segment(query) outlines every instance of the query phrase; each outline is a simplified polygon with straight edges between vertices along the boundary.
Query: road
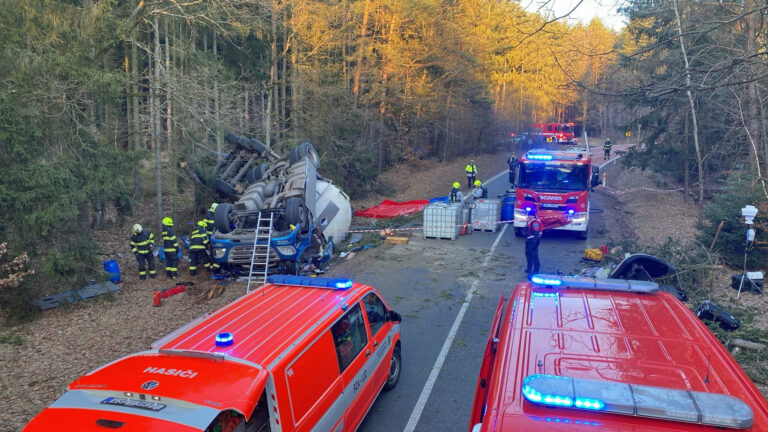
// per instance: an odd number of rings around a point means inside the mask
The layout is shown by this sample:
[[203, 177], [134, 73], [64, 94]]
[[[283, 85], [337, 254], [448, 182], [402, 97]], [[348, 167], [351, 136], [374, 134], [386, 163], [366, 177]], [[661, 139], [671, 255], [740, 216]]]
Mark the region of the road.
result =
[[[365, 432], [418, 431], [467, 431], [469, 426], [469, 417], [479, 369], [494, 311], [502, 292], [508, 295], [512, 287], [525, 278], [524, 239], [514, 237], [513, 227], [501, 227], [496, 233], [480, 232], [450, 240], [425, 239], [417, 230], [407, 245], [385, 245], [365, 252], [335, 266], [331, 275], [349, 277], [377, 288], [393, 308], [402, 314], [402, 374], [398, 387], [380, 395], [359, 430]], [[592, 193], [590, 231], [588, 240], [578, 240], [572, 232], [549, 232], [543, 237], [539, 252], [542, 264], [541, 272], [577, 271], [583, 267], [579, 261], [585, 248], [598, 246], [602, 243], [604, 230], [602, 196]], [[501, 196], [509, 186], [507, 173], [503, 172], [485, 181], [490, 197]]]

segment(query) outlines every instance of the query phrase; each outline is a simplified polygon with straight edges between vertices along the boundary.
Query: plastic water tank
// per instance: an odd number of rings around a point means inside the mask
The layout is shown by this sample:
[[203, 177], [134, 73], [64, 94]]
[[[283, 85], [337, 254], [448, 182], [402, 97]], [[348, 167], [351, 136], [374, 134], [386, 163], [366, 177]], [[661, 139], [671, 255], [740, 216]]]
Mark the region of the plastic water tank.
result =
[[316, 200], [314, 216], [317, 227], [322, 223], [323, 219], [327, 219], [327, 226], [322, 230], [327, 239], [332, 236], [335, 242], [339, 242], [345, 240], [348, 233], [351, 222], [352, 212], [350, 201], [348, 196], [336, 186], [326, 181], [317, 180], [316, 185]]

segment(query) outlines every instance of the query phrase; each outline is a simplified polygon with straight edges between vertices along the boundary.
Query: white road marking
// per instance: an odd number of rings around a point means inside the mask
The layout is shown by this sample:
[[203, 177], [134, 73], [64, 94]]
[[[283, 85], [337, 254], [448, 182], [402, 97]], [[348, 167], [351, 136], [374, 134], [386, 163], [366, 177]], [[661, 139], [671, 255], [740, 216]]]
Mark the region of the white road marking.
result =
[[453, 342], [466, 311], [476, 291], [479, 281], [482, 277], [491, 257], [495, 251], [509, 224], [505, 224], [495, 240], [488, 254], [483, 261], [479, 274], [474, 280], [470, 288], [467, 293], [463, 303], [445, 340], [441, 350], [411, 414], [409, 420], [404, 429], [404, 432], [413, 432], [421, 416], [449, 350]]

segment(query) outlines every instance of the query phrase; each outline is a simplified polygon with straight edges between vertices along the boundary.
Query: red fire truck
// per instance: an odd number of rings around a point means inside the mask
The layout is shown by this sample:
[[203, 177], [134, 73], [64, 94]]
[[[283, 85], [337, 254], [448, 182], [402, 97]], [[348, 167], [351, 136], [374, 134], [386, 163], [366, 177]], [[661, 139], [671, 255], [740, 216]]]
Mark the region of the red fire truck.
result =
[[759, 391], [712, 333], [684, 304], [652, 282], [620, 279], [601, 279], [552, 275], [535, 275], [530, 282], [521, 283], [499, 301], [481, 366], [468, 432], [555, 432], [559, 431], [666, 432], [714, 432], [727, 428], [753, 432], [768, 431], [768, 404]]
[[575, 133], [576, 125], [572, 122], [567, 123], [537, 123], [532, 125], [533, 131], [534, 134], [542, 136], [546, 142], [555, 142], [559, 144], [567, 144], [572, 145], [578, 143], [578, 139]]
[[536, 213], [547, 229], [555, 229], [576, 231], [583, 240], [587, 237], [589, 220], [589, 192], [599, 181], [597, 174], [598, 168], [591, 167], [591, 154], [585, 151], [553, 151], [542, 149], [536, 149], [523, 154], [520, 158], [515, 171], [514, 184], [517, 188], [514, 212], [514, 228], [517, 236], [523, 236], [529, 214]]

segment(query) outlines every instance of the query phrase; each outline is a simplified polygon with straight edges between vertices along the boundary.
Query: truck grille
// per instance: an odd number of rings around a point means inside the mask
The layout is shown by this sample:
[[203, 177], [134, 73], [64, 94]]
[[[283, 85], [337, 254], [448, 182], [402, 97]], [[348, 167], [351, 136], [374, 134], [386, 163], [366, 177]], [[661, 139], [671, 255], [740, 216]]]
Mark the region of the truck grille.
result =
[[[253, 246], [236, 246], [231, 248], [228, 257], [228, 263], [235, 264], [250, 264], [253, 251]], [[275, 265], [279, 261], [279, 257], [271, 247], [269, 250], [269, 261], [270, 265]], [[257, 249], [254, 261], [254, 265], [263, 265], [265, 261], [265, 256], [258, 256], [262, 248]]]

